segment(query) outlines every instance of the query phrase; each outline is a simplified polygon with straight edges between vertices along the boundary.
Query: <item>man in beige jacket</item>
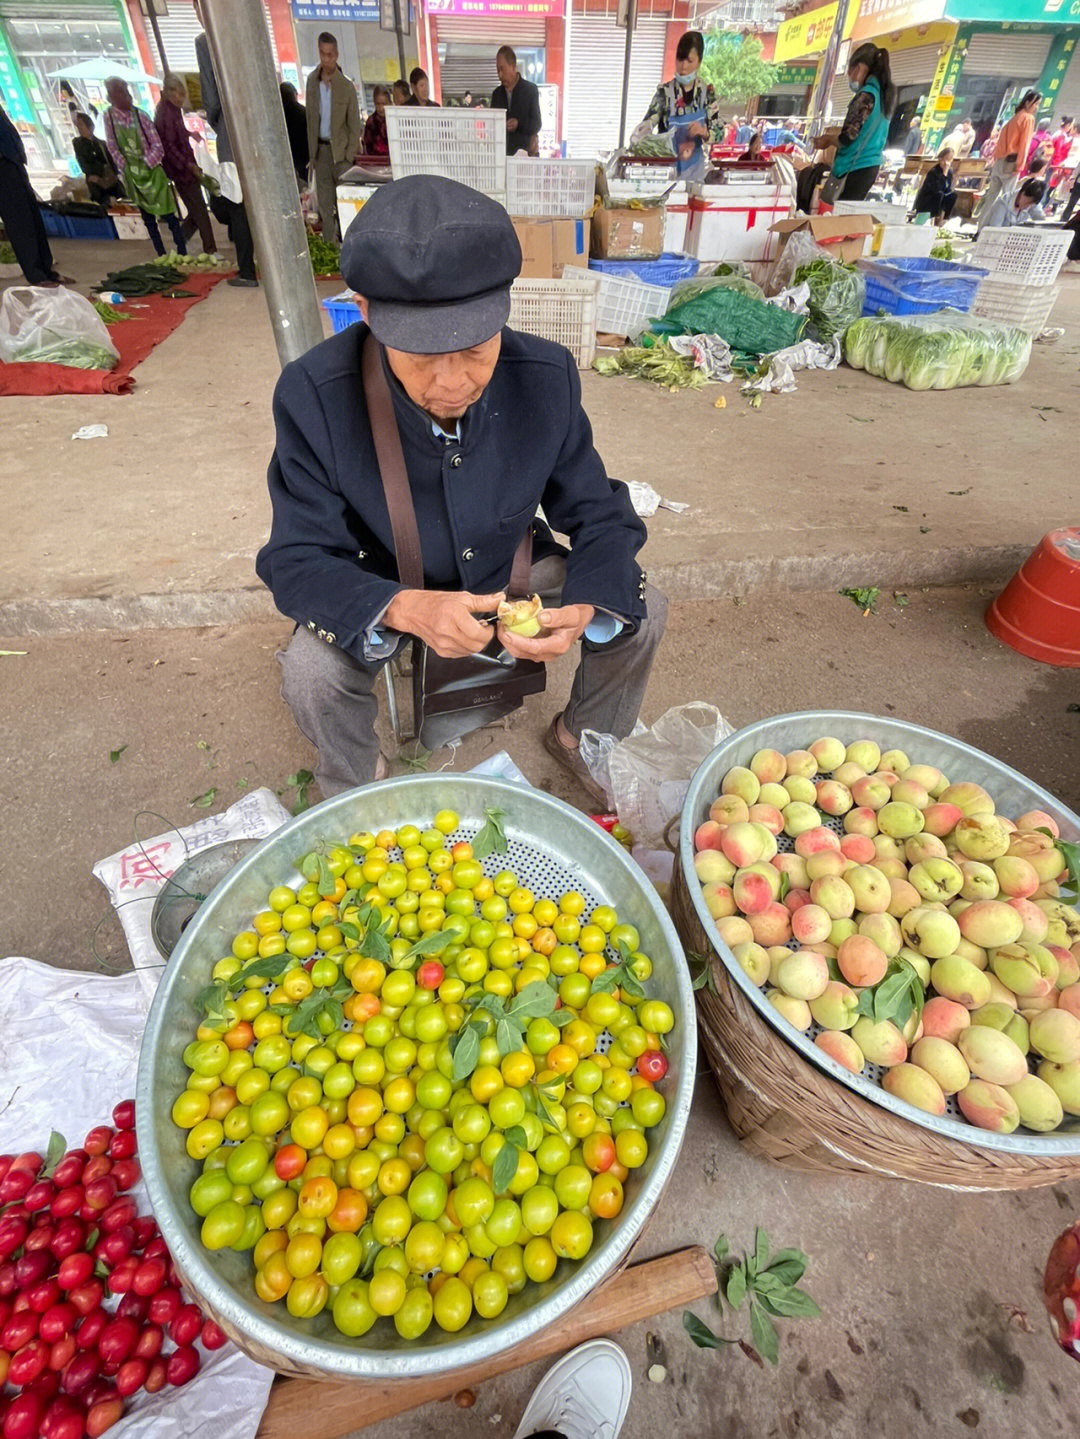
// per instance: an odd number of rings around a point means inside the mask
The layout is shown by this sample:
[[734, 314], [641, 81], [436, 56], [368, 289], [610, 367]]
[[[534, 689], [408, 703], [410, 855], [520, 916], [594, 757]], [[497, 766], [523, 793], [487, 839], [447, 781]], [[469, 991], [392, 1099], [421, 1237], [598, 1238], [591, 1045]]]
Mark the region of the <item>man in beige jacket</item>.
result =
[[360, 147], [362, 137], [357, 96], [354, 86], [339, 68], [337, 39], [327, 31], [318, 36], [319, 67], [308, 76], [306, 88], [306, 105], [310, 160], [315, 182], [317, 200], [324, 238], [334, 242], [340, 242], [336, 197], [336, 182], [340, 175], [351, 166]]

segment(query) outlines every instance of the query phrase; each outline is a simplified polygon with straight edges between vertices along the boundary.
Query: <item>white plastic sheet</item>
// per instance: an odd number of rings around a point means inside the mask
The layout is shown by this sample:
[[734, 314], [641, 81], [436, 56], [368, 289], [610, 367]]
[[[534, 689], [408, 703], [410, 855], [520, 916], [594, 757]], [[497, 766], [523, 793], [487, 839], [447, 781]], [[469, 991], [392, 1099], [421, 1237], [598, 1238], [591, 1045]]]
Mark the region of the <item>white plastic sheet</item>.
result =
[[[139, 1047], [150, 1001], [135, 972], [116, 977], [60, 970], [27, 958], [13, 957], [0, 962], [0, 1031], [4, 1036], [3, 1088], [0, 1097], [0, 1151], [45, 1150], [51, 1130], [58, 1130], [74, 1148], [92, 1126], [108, 1122], [113, 1105], [134, 1093]], [[131, 1399], [129, 1412], [110, 1433], [119, 1439], [190, 1439], [254, 1439], [274, 1377], [272, 1371], [251, 1361], [230, 1345], [213, 1352], [200, 1351], [203, 1368], [189, 1385]], [[148, 1207], [142, 1183], [133, 1191], [144, 1211]]]

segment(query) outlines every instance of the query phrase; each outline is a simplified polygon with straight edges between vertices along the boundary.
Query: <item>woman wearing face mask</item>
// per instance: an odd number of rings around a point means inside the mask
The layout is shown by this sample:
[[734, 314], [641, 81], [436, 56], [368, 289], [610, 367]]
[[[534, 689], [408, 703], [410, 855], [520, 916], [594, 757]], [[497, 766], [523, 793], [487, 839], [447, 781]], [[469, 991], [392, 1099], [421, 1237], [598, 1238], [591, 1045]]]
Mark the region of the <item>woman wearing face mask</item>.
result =
[[707, 160], [705, 143], [723, 143], [724, 124], [720, 117], [719, 104], [712, 85], [703, 80], [699, 73], [704, 53], [704, 39], [699, 31], [687, 31], [679, 40], [676, 52], [676, 73], [673, 79], [659, 86], [643, 119], [631, 135], [630, 146], [640, 142], [655, 130], [670, 137], [678, 178], [685, 180], [699, 180], [704, 178]]
[[858, 46], [850, 58], [847, 72], [850, 85], [855, 92], [847, 112], [840, 135], [830, 177], [822, 191], [822, 199], [830, 204], [838, 199], [859, 200], [865, 199], [877, 177], [888, 136], [889, 122], [895, 102], [896, 92], [891, 76], [888, 52], [870, 41]]

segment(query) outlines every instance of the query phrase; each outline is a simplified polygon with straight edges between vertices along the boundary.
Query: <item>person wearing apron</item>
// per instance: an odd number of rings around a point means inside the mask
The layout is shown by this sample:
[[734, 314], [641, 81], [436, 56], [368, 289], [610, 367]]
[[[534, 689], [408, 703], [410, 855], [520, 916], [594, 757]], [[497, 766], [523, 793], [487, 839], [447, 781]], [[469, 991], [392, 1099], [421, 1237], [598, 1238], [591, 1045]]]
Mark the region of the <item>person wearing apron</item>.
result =
[[659, 86], [643, 119], [633, 132], [630, 141], [631, 146], [639, 143], [655, 130], [669, 138], [676, 161], [676, 178], [689, 182], [703, 180], [707, 169], [707, 144], [724, 142], [724, 124], [720, 117], [719, 103], [712, 86], [700, 77], [700, 67], [704, 52], [704, 40], [699, 31], [688, 31], [679, 40], [676, 53], [676, 73], [673, 79]]
[[106, 144], [118, 175], [123, 183], [126, 196], [139, 209], [156, 253], [161, 256], [166, 251], [158, 227], [158, 219], [164, 218], [170, 230], [178, 253], [187, 254], [176, 201], [169, 181], [161, 164], [163, 149], [160, 137], [148, 117], [134, 105], [127, 84], [117, 76], [106, 80], [106, 90], [110, 103], [104, 121]]

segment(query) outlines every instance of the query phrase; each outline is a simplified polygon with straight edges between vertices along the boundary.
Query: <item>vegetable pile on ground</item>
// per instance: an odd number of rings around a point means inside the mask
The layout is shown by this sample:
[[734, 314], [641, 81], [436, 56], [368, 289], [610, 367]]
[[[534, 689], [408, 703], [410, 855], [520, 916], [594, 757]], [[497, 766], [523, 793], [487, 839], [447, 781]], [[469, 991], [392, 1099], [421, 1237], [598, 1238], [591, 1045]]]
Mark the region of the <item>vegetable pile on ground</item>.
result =
[[[5, 1439], [75, 1439], [102, 1434], [123, 1415], [126, 1399], [142, 1388], [150, 1393], [189, 1382], [201, 1367], [197, 1341], [210, 1350], [226, 1343], [224, 1333], [182, 1297], [180, 1282], [153, 1217], [138, 1214], [136, 1202], [127, 1192], [139, 1179], [133, 1101], [126, 1100], [113, 1109], [112, 1124], [91, 1129], [81, 1148], [64, 1153], [64, 1139], [54, 1133], [45, 1159], [39, 1153], [0, 1156], [0, 1426]], [[166, 1354], [166, 1339], [176, 1346]]]
[[171, 1111], [202, 1171], [189, 1189], [206, 1248], [251, 1251], [256, 1296], [268, 1304], [284, 1300], [294, 1318], [312, 1318], [328, 1306], [340, 1333], [357, 1338], [385, 1317], [403, 1340], [418, 1339], [432, 1324], [455, 1333], [475, 1314], [493, 1320], [527, 1283], [549, 1280], [560, 1259], [582, 1260], [593, 1244], [594, 1222], [619, 1216], [626, 1178], [648, 1157], [648, 1133], [665, 1114], [663, 1037], [675, 1025], [671, 1008], [643, 992], [653, 967], [634, 928], [603, 903], [589, 909], [582, 894], [537, 898], [507, 869], [486, 875], [482, 862], [509, 847], [496, 809], [473, 842], [454, 838], [459, 816], [442, 810], [426, 830], [410, 824], [321, 848], [299, 860], [302, 883], [275, 887], [198, 998], [205, 1015], [183, 1057], [191, 1076]]
[[117, 357], [114, 352], [86, 338], [52, 332], [46, 328], [41, 328], [33, 338], [32, 342], [11, 354], [12, 361], [63, 365], [76, 368], [110, 370], [117, 364]]
[[930, 1114], [944, 1115], [950, 1096], [971, 1125], [1005, 1134], [1019, 1127], [1048, 1132], [1080, 1112], [1080, 918], [1074, 906], [1080, 871], [1080, 846], [1058, 841], [1058, 826], [1048, 814], [1032, 810], [1013, 821], [997, 815], [992, 797], [975, 782], [951, 781], [935, 767], [913, 762], [899, 749], [882, 754], [875, 741], [822, 738], [787, 755], [765, 748], [725, 775], [717, 798], [695, 835], [695, 869], [719, 938], [779, 1012], [832, 1060], [857, 1075], [877, 1065], [883, 1089]]
[[665, 341], [648, 346], [627, 346], [610, 355], [598, 356], [593, 363], [595, 370], [604, 375], [625, 374], [652, 381], [672, 390], [702, 388], [707, 382], [706, 372], [695, 365], [693, 358], [677, 355]]
[[942, 311], [934, 314], [897, 317], [866, 317], [856, 320], [844, 334], [844, 357], [849, 365], [913, 390], [944, 389], [968, 386], [986, 386], [1010, 383], [1022, 376], [1030, 359], [1032, 336], [1024, 329], [951, 311]]
[[212, 253], [202, 252], [182, 255], [173, 251], [147, 262], [152, 266], [190, 272], [215, 272], [235, 269], [235, 264], [217, 252]]
[[109, 273], [101, 283], [95, 287], [98, 291], [118, 292], [126, 298], [141, 297], [170, 290], [185, 277], [176, 262], [179, 257], [171, 253], [151, 261]]
[[792, 283], [796, 285], [807, 282], [810, 292], [808, 306], [810, 336], [827, 345], [836, 334], [841, 334], [861, 316], [866, 294], [865, 278], [856, 266], [821, 257], [798, 266], [795, 270]]
[[327, 240], [320, 234], [308, 230], [307, 235], [310, 260], [314, 274], [318, 276], [337, 275], [340, 270], [340, 250], [338, 246]]

